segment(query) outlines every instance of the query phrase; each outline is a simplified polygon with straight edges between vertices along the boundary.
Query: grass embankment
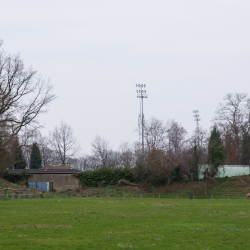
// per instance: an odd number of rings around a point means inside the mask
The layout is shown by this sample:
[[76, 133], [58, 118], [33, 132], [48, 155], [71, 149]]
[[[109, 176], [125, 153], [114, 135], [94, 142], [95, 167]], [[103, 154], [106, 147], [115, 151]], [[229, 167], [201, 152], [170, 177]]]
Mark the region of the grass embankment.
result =
[[173, 184], [160, 187], [156, 187], [142, 186], [141, 185], [135, 186], [125, 186], [121, 187], [117, 186], [111, 186], [96, 188], [86, 188], [64, 192], [60, 195], [68, 196], [89, 197], [109, 197], [124, 198], [122, 197], [139, 198], [141, 197], [146, 198], [158, 198], [159, 196], [162, 198], [173, 198], [208, 199], [223, 199], [227, 198], [232, 199], [246, 199], [246, 194], [250, 192], [250, 175], [247, 176], [229, 177], [215, 179], [208, 182], [202, 181], [175, 182]]
[[124, 198], [124, 196], [127, 198], [169, 198], [210, 199], [246, 199], [246, 194], [250, 192], [250, 175], [246, 176], [243, 176], [219, 178], [208, 182], [200, 181], [176, 182], [170, 185], [159, 187], [152, 187], [143, 185], [119, 186], [119, 185], [94, 188], [83, 188], [54, 193], [49, 193], [43, 192], [43, 194], [38, 190], [33, 190], [25, 188], [24, 184], [21, 186], [6, 181], [0, 178], [0, 199], [13, 198], [24, 198], [47, 197], [57, 198], [76, 197], [103, 197]]
[[0, 249], [54, 249], [97, 249], [172, 249], [200, 249], [204, 250], [227, 249], [250, 249], [250, 200], [197, 200], [183, 199], [179, 200], [163, 199], [133, 199], [83, 198], [67, 198], [65, 199], [29, 199], [0, 201]]
[[12, 183], [4, 179], [0, 178], [0, 190], [5, 189], [20, 189], [23, 188], [19, 185], [14, 183]]

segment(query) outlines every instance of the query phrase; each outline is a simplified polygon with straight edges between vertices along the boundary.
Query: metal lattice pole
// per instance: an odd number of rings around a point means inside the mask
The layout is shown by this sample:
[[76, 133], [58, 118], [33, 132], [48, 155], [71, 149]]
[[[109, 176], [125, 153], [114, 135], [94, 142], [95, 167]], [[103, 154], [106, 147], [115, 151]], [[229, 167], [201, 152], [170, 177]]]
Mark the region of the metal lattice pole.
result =
[[199, 110], [193, 110], [194, 121], [196, 121], [196, 125], [195, 138], [195, 145], [197, 145], [197, 141], [199, 145], [199, 121], [201, 120], [199, 116]]
[[142, 129], [142, 152], [144, 152], [144, 120], [143, 105], [143, 97], [141, 97], [141, 110], [142, 118], [141, 122], [142, 126], [141, 125]]
[[144, 117], [143, 104], [143, 100], [144, 98], [148, 98], [148, 95], [146, 93], [146, 84], [136, 84], [137, 90], [136, 89], [137, 94], [137, 98], [140, 98], [140, 113], [138, 117], [138, 121], [139, 135], [139, 141], [141, 142], [142, 150], [143, 154], [144, 152]]

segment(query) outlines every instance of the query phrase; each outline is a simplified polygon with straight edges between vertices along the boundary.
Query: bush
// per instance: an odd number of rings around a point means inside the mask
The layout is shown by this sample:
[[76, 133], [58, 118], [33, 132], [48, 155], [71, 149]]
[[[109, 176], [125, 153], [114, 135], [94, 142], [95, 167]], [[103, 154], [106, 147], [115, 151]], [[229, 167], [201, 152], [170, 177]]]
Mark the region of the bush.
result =
[[125, 179], [132, 182], [134, 178], [132, 173], [130, 169], [126, 168], [122, 168], [112, 169], [106, 167], [102, 167], [102, 168], [92, 171], [88, 170], [75, 175], [79, 180], [82, 186], [87, 187], [94, 187], [112, 185], [116, 185], [120, 179]]
[[25, 182], [25, 183], [27, 187], [28, 180], [31, 175], [32, 174], [28, 174], [25, 169], [24, 169], [21, 174], [12, 174], [7, 171], [5, 171], [1, 174], [4, 179], [10, 182], [14, 183], [21, 182]]
[[180, 166], [179, 166], [175, 167], [175, 168], [171, 175], [171, 178], [173, 182], [180, 181], [186, 180], [185, 179], [181, 170]]
[[167, 177], [162, 174], [161, 171], [156, 171], [156, 168], [153, 166], [145, 166], [147, 167], [140, 166], [135, 167], [134, 176], [136, 183], [138, 183], [143, 184], [147, 186], [162, 186], [166, 184], [168, 180]]
[[169, 174], [169, 178], [158, 166], [151, 165], [153, 166], [148, 166], [142, 167], [144, 166], [138, 166], [135, 168], [134, 177], [137, 183], [140, 183], [148, 186], [152, 186], [156, 187], [166, 185], [170, 180], [170, 183], [181, 181], [185, 180], [185, 179], [181, 170], [179, 166], [175, 167], [173, 171]]
[[226, 176], [224, 177], [213, 178], [219, 183], [224, 183], [230, 181], [230, 177]]

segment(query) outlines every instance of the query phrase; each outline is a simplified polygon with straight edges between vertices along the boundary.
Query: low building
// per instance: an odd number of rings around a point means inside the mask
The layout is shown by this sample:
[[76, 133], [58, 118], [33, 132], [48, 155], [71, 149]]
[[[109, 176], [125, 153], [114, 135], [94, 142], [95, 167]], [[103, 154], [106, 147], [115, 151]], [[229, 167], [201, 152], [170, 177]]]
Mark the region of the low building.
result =
[[[78, 173], [81, 171], [74, 169], [26, 169], [26, 172], [31, 175], [28, 181], [28, 187], [30, 188], [34, 188], [39, 189], [43, 191], [49, 192], [56, 191], [56, 192], [65, 191], [69, 189], [71, 189], [71, 190], [76, 188], [80, 186], [79, 180], [73, 175]], [[8, 168], [8, 172], [14, 174], [20, 174], [24, 171], [21, 169], [17, 169], [13, 170]]]
[[223, 177], [227, 176], [230, 177], [235, 176], [248, 175], [250, 174], [250, 170], [249, 165], [225, 165], [221, 167], [219, 171], [218, 177]]
[[[224, 165], [219, 168], [219, 171], [216, 177], [222, 178], [228, 176], [228, 177], [237, 176], [246, 175], [250, 175], [250, 169], [249, 165]], [[209, 165], [200, 165], [200, 170], [199, 179], [203, 179], [203, 173], [207, 167], [209, 170]]]
[[75, 169], [69, 166], [54, 166], [48, 165], [50, 166], [47, 166], [39, 168], [40, 169], [44, 169], [42, 170], [47, 169], [47, 170], [50, 169]]

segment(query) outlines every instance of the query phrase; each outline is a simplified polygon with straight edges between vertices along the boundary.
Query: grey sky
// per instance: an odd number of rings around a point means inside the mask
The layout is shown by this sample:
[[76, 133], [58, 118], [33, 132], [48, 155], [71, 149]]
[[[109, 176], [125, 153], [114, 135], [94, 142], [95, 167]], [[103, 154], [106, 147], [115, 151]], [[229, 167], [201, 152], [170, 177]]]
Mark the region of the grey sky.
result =
[[84, 153], [90, 153], [91, 143], [97, 133], [108, 140], [115, 150], [122, 141], [134, 142], [137, 138], [134, 129], [137, 125], [137, 119], [139, 111], [139, 101], [136, 97], [135, 84], [141, 83], [146, 84], [149, 97], [145, 102], [145, 117], [149, 118], [153, 116], [163, 120], [174, 119], [182, 124], [190, 134], [195, 126], [192, 115], [192, 109], [200, 109], [201, 125], [209, 129], [215, 109], [226, 93], [233, 92], [249, 92], [250, 67], [250, 0], [211, 0], [207, 1], [193, 0], [182, 1], [150, 0], [122, 0], [76, 1], [39, 0], [35, 1], [21, 0], [2, 0], [0, 10], [0, 38], [4, 39], [4, 47], [7, 52], [20, 54], [27, 66], [31, 65], [45, 78], [50, 78], [54, 88], [54, 93], [59, 97], [52, 105], [48, 114], [42, 116], [40, 120], [45, 124], [44, 136], [63, 120], [71, 125]]

